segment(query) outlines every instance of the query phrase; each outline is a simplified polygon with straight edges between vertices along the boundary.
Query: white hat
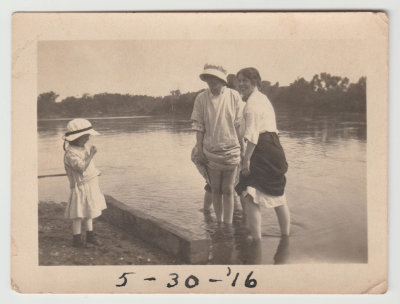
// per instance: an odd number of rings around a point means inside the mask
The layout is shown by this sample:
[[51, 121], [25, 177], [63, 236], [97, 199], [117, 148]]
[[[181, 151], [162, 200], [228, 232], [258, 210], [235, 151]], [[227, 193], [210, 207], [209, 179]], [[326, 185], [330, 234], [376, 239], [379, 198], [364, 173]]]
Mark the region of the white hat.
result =
[[88, 120], [84, 119], [81, 119], [77, 118], [79, 119], [74, 119], [69, 122], [67, 126], [67, 130], [68, 130], [63, 137], [63, 139], [68, 141], [72, 141], [78, 138], [83, 135], [87, 134], [94, 135], [99, 135], [99, 133], [94, 130], [91, 124]]
[[210, 75], [218, 78], [226, 83], [227, 83], [227, 73], [225, 69], [221, 66], [218, 66], [210, 64], [205, 64], [203, 72], [200, 75], [200, 79], [204, 81], [205, 81], [204, 76], [206, 75]]

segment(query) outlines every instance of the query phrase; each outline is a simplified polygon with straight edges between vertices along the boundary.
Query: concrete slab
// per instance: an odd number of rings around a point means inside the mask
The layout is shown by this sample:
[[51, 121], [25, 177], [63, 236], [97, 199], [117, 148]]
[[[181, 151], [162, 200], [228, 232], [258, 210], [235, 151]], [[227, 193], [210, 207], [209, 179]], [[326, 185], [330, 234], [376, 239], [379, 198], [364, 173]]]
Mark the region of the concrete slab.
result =
[[202, 233], [196, 233], [170, 223], [164, 220], [154, 217], [132, 207], [119, 201], [108, 195], [105, 195], [107, 204], [107, 209], [103, 211], [102, 218], [126, 231], [131, 232], [145, 241], [154, 245], [165, 251], [174, 255], [182, 259], [187, 263], [192, 264], [207, 264], [209, 257], [211, 240], [209, 236], [206, 232]]

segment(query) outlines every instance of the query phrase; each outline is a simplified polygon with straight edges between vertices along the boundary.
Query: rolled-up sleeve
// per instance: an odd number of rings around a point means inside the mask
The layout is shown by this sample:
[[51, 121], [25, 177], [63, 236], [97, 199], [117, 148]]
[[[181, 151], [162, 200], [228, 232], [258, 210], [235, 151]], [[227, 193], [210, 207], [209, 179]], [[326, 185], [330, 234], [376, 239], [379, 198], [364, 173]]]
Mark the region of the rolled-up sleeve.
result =
[[204, 113], [203, 104], [200, 96], [198, 95], [195, 100], [193, 110], [191, 117], [192, 123], [192, 129], [196, 131], [203, 132], [205, 132], [204, 115]]
[[257, 112], [253, 111], [255, 109], [253, 108], [254, 109], [250, 109], [244, 114], [245, 116], [245, 129], [244, 138], [248, 141], [256, 145], [259, 137], [258, 118]]

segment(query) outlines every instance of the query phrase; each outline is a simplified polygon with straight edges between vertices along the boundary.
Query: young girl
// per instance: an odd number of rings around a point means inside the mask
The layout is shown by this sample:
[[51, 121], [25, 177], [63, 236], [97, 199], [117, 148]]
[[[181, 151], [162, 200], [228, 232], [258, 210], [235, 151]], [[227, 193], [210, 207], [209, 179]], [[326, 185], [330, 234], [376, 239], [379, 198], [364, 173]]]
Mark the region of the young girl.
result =
[[91, 146], [90, 151], [87, 150], [85, 145], [89, 139], [89, 135], [98, 135], [99, 133], [94, 130], [90, 122], [84, 119], [74, 119], [67, 124], [67, 131], [64, 137], [64, 164], [70, 185], [70, 196], [65, 213], [66, 217], [72, 219], [73, 247], [84, 247], [81, 235], [82, 223], [86, 232], [86, 242], [92, 244], [101, 245], [96, 239], [93, 230], [93, 223], [92, 219], [101, 215], [102, 210], [106, 208], [105, 199], [99, 188], [98, 179], [100, 172], [94, 165], [93, 158], [97, 151], [96, 146]]

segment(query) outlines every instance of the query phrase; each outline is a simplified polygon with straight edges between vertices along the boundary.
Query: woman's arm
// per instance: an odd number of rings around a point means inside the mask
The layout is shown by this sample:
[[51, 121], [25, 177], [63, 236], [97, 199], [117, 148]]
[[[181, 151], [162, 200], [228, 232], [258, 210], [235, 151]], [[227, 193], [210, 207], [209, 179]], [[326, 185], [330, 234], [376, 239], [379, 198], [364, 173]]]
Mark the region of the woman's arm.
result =
[[249, 141], [247, 141], [247, 145], [245, 153], [243, 160], [243, 163], [242, 174], [246, 176], [250, 174], [250, 160], [256, 146], [256, 145]]
[[198, 131], [196, 131], [196, 142], [198, 153], [199, 162], [203, 164], [206, 164], [207, 162], [207, 160], [204, 154], [203, 149], [204, 132]]
[[243, 168], [242, 172], [245, 176], [250, 174], [250, 160], [255, 148], [258, 141], [259, 134], [258, 121], [257, 109], [253, 107], [247, 107], [247, 110], [245, 114], [245, 126], [244, 139], [247, 144], [246, 150], [244, 154], [242, 168]]
[[240, 126], [235, 126], [235, 128], [238, 139], [240, 146], [240, 154], [242, 159], [244, 156], [244, 151], [245, 153], [244, 149], [245, 147], [244, 143], [244, 139], [240, 137]]
[[207, 161], [203, 151], [203, 142], [205, 133], [204, 118], [204, 103], [202, 98], [203, 94], [201, 92], [196, 98], [194, 104], [193, 111], [191, 116], [192, 124], [192, 129], [196, 131], [196, 142], [198, 158], [200, 163], [205, 164]]
[[240, 94], [235, 91], [231, 91], [233, 92], [236, 103], [235, 121], [234, 123], [235, 129], [240, 146], [240, 155], [242, 159], [244, 156], [244, 148], [245, 150], [244, 140], [240, 133], [240, 124], [242, 123], [244, 106], [245, 106], [241, 98]]

